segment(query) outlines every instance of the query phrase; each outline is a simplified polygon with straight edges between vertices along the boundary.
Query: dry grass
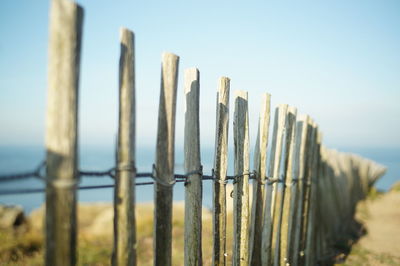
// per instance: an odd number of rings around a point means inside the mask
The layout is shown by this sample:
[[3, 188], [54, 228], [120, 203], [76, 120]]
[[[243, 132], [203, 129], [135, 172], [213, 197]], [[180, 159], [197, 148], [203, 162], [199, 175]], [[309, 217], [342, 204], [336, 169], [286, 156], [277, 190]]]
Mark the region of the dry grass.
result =
[[400, 265], [400, 251], [399, 247], [400, 239], [400, 211], [398, 207], [400, 203], [400, 183], [396, 183], [388, 193], [380, 193], [375, 190], [372, 190], [367, 200], [358, 205], [357, 212], [357, 219], [361, 221], [367, 228], [367, 235], [362, 238], [352, 247], [351, 252], [343, 265], [364, 265], [368, 266], [391, 265]]
[[[112, 222], [113, 213], [112, 204], [97, 203], [95, 204], [81, 204], [78, 209], [79, 225], [78, 248], [78, 265], [110, 265], [113, 242], [113, 220]], [[42, 228], [43, 215], [44, 211], [42, 208], [32, 213], [28, 232], [21, 234], [17, 234], [10, 231], [4, 231], [0, 232], [0, 265], [43, 265], [44, 247]], [[137, 225], [137, 244], [138, 265], [153, 265], [153, 249], [152, 245], [153, 235], [153, 213], [154, 209], [152, 204], [138, 204], [136, 209]], [[173, 234], [172, 247], [173, 265], [182, 265], [184, 253], [184, 204], [179, 202], [174, 204], [173, 213]], [[203, 240], [203, 257], [204, 265], [211, 265], [212, 247], [212, 218], [211, 213], [207, 210], [203, 210], [203, 230], [202, 234]], [[227, 245], [228, 261], [230, 261], [232, 244], [232, 214], [228, 213], [228, 234]]]
[[[389, 214], [393, 212], [398, 213], [395, 202], [399, 194], [398, 184], [388, 193], [383, 194], [373, 191], [369, 196], [368, 200], [359, 204], [356, 217], [369, 227], [370, 235], [364, 238], [353, 247], [350, 255], [344, 265], [400, 265], [400, 258], [396, 252], [386, 252], [375, 247], [371, 248], [370, 245], [379, 240], [368, 241], [368, 237], [374, 237], [374, 227], [383, 228], [389, 227], [389, 222], [397, 229], [399, 220], [392, 217], [388, 218], [379, 212], [386, 208]], [[78, 265], [110, 265], [113, 242], [113, 209], [110, 203], [96, 203], [94, 204], [80, 204], [78, 209], [79, 225], [78, 248]], [[42, 231], [43, 209], [39, 209], [31, 214], [28, 230], [24, 232], [0, 231], [0, 265], [43, 265], [44, 248]], [[136, 208], [137, 228], [137, 244], [138, 265], [153, 265], [153, 204], [138, 204]], [[173, 213], [173, 232], [172, 247], [173, 265], [182, 265], [184, 253], [184, 202], [174, 202]], [[203, 259], [204, 265], [211, 265], [212, 255], [212, 216], [209, 210], [203, 209], [202, 235]], [[227, 231], [227, 263], [231, 264], [232, 246], [232, 212], [228, 211]], [[384, 242], [396, 247], [400, 241], [397, 235], [388, 233], [390, 237], [384, 238]], [[228, 209], [232, 211], [232, 205], [228, 205]], [[382, 227], [382, 221], [386, 226]], [[380, 246], [384, 245], [375, 243]]]

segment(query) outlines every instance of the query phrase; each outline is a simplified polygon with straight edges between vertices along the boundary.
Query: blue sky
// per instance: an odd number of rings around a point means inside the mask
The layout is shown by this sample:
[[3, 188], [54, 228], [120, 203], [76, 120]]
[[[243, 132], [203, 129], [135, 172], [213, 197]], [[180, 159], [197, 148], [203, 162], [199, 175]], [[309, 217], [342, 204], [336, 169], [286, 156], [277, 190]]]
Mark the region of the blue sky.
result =
[[[134, 31], [136, 48], [137, 140], [139, 145], [155, 147], [159, 93], [161, 52], [170, 51], [180, 56], [176, 138], [177, 145], [183, 144], [183, 70], [194, 66], [200, 69], [201, 83], [201, 145], [210, 146], [214, 145], [215, 117], [215, 103], [217, 80], [221, 75], [231, 77], [231, 114], [233, 114], [233, 91], [239, 89], [249, 91], [251, 146], [255, 143], [257, 121], [262, 93], [267, 92], [272, 95], [272, 107], [282, 102], [297, 107], [299, 113], [307, 113], [316, 120], [324, 134], [324, 142], [331, 147], [400, 147], [400, 1], [293, 1], [150, 1], [83, 1], [78, 1], [85, 9], [80, 88], [79, 116], [81, 145], [114, 145], [117, 128], [117, 106], [119, 43], [119, 27], [126, 27]], [[42, 145], [44, 140], [47, 80], [47, 54], [49, 1], [26, 1], [4, 0], [0, 2], [0, 145]]]

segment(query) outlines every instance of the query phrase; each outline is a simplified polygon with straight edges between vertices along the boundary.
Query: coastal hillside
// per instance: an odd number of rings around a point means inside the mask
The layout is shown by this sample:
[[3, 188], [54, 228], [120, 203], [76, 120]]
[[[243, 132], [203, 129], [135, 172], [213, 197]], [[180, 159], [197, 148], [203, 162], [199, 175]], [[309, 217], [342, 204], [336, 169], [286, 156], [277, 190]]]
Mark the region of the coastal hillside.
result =
[[351, 252], [344, 264], [348, 266], [358, 266], [400, 265], [400, 204], [400, 182], [398, 182], [387, 193], [381, 194], [378, 193], [369, 197], [366, 201], [359, 204], [357, 212], [357, 219], [362, 223], [366, 230], [366, 235], [359, 240], [352, 248]]

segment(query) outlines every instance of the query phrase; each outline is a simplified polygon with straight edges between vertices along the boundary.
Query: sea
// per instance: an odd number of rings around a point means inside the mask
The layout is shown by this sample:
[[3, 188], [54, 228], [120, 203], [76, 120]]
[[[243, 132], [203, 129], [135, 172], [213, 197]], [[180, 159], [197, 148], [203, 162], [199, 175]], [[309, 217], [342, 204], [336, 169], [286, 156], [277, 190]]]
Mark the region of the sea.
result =
[[[27, 172], [31, 171], [37, 167], [45, 158], [45, 148], [37, 146], [22, 147], [8, 146], [0, 146], [0, 175]], [[387, 167], [387, 171], [385, 175], [374, 184], [378, 190], [387, 191], [395, 182], [400, 181], [400, 149], [390, 148], [349, 148], [343, 147], [340, 151], [355, 153], [375, 161]], [[101, 171], [109, 169], [115, 165], [115, 150], [111, 147], [84, 147], [79, 149], [79, 169], [86, 171]], [[19, 205], [23, 207], [26, 214], [39, 207], [44, 203], [44, 193], [34, 193], [32, 194], [4, 195], [0, 195], [0, 204], [15, 205]], [[83, 190], [78, 190], [78, 202], [113, 202], [113, 188], [101, 188], [103, 189]], [[155, 149], [150, 147], [138, 147], [136, 153], [136, 165], [138, 172], [151, 172], [152, 166], [155, 156]], [[33, 178], [29, 179], [0, 183], [0, 190], [15, 189], [21, 189], [44, 188], [43, 181]], [[135, 200], [137, 203], [144, 202], [152, 202], [154, 189], [153, 185], [137, 186], [135, 190]], [[213, 163], [214, 153], [214, 149], [210, 147], [201, 150], [201, 155], [204, 174], [210, 175]], [[83, 177], [80, 182], [80, 186], [95, 185], [112, 185], [114, 180], [109, 177], [102, 177], [98, 178], [88, 177]], [[212, 209], [212, 181], [203, 181], [203, 207]], [[183, 164], [183, 149], [176, 149], [175, 156], [175, 173], [184, 173]], [[184, 201], [184, 187], [183, 183], [178, 183], [174, 186], [173, 197], [174, 201]], [[233, 174], [233, 151], [230, 149], [228, 157], [229, 164], [228, 173], [229, 175]]]

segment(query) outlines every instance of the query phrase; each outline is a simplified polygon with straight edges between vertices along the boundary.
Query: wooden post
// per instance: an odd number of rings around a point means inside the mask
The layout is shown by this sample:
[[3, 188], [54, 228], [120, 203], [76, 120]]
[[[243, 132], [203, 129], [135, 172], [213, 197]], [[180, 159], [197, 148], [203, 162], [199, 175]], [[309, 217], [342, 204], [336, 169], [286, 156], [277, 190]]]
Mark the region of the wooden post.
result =
[[326, 153], [327, 152], [325, 147], [321, 145], [320, 156], [319, 174], [318, 191], [318, 196], [319, 198], [317, 202], [319, 203], [318, 208], [318, 214], [320, 221], [317, 223], [322, 223], [320, 232], [323, 243], [321, 252], [321, 256], [324, 257], [332, 251], [328, 250], [333, 247], [333, 241], [334, 237], [332, 225], [336, 223], [340, 223], [334, 207], [335, 202], [333, 194], [332, 186], [328, 185], [329, 180]]
[[334, 165], [334, 160], [335, 154], [334, 156], [333, 150], [327, 150], [327, 154], [328, 176], [328, 180], [331, 194], [334, 200], [333, 202], [333, 206], [335, 210], [335, 216], [333, 216], [337, 219], [331, 223], [333, 231], [332, 235], [334, 236], [333, 240], [335, 243], [338, 238], [341, 225], [341, 221], [343, 221], [343, 213], [340, 198], [340, 191], [338, 183], [338, 179], [335, 174]]
[[184, 167], [187, 174], [187, 179], [185, 189], [185, 211], [184, 262], [185, 265], [202, 265], [202, 247], [201, 243], [202, 221], [202, 185], [201, 164], [200, 153], [199, 118], [199, 91], [200, 87], [199, 78], [199, 71], [195, 68], [185, 70], [185, 83], [184, 87], [185, 99], [185, 118], [184, 151]]
[[337, 215], [340, 217], [339, 221], [342, 221], [338, 224], [334, 224], [335, 228], [335, 236], [336, 236], [335, 240], [338, 240], [338, 238], [343, 232], [342, 233], [343, 226], [343, 222], [341, 222], [345, 220], [345, 210], [343, 204], [343, 199], [345, 196], [343, 193], [343, 189], [342, 185], [343, 185], [342, 179], [338, 165], [337, 159], [338, 159], [337, 151], [333, 150], [329, 150], [329, 158], [328, 156], [331, 178], [330, 177], [331, 184], [333, 188], [333, 192], [335, 199], [337, 211]]
[[154, 265], [167, 266], [171, 265], [172, 239], [172, 202], [174, 178], [174, 151], [175, 129], [176, 98], [178, 71], [179, 57], [170, 53], [164, 53], [162, 60], [161, 87], [160, 94], [156, 154], [156, 162], [154, 168], [153, 175], [156, 180], [154, 188], [155, 205], [154, 238], [153, 242], [154, 250]]
[[213, 265], [226, 265], [226, 190], [225, 183], [227, 171], [228, 134], [229, 120], [229, 100], [230, 80], [226, 77], [219, 78], [219, 83], [217, 95], [217, 104], [216, 127], [215, 147], [214, 168], [214, 176], [215, 180], [213, 186], [213, 261]]
[[304, 183], [305, 173], [307, 145], [308, 133], [308, 123], [309, 117], [305, 116], [301, 117], [297, 123], [297, 127], [296, 148], [294, 166], [294, 174], [298, 173], [298, 189], [296, 193], [297, 195], [296, 199], [297, 207], [294, 211], [295, 220], [292, 227], [291, 232], [291, 237], [289, 249], [289, 265], [298, 265], [300, 249], [300, 241], [301, 229], [303, 225], [303, 221], [302, 216], [304, 205]]
[[135, 220], [134, 202], [135, 198], [134, 194], [135, 174], [135, 108], [135, 72], [134, 63], [135, 59], [134, 50], [134, 33], [126, 29], [121, 29], [120, 33], [121, 43], [121, 48], [119, 66], [119, 127], [118, 132], [116, 162], [117, 167], [115, 179], [114, 202], [114, 247], [112, 261], [112, 265], [136, 265], [136, 243]]
[[313, 156], [315, 144], [316, 131], [313, 125], [314, 123], [312, 119], [309, 119], [308, 127], [307, 156], [306, 158], [304, 182], [305, 182], [304, 191], [304, 204], [302, 216], [303, 221], [303, 225], [301, 229], [300, 240], [300, 253], [299, 264], [304, 266], [306, 253], [305, 254], [306, 246], [306, 241], [308, 228], [309, 218], [311, 191], [312, 168], [313, 160]]
[[275, 111], [275, 116], [271, 150], [270, 161], [268, 172], [268, 176], [269, 180], [267, 184], [265, 202], [264, 219], [262, 235], [262, 246], [261, 255], [262, 265], [270, 265], [272, 262], [272, 250], [273, 228], [273, 224], [275, 216], [275, 209], [276, 195], [277, 183], [279, 179], [279, 173], [280, 167], [283, 138], [286, 121], [286, 115], [288, 106], [285, 104], [280, 104]]
[[290, 205], [292, 194], [291, 188], [293, 181], [293, 162], [295, 141], [295, 137], [297, 109], [293, 107], [289, 107], [287, 115], [286, 135], [285, 142], [286, 140], [285, 151], [285, 159], [283, 173], [284, 173], [282, 187], [280, 191], [281, 195], [281, 202], [278, 213], [280, 216], [278, 222], [278, 227], [274, 265], [280, 265], [285, 266], [288, 261], [287, 247], [288, 241], [288, 235], [289, 215]]
[[233, 127], [234, 131], [235, 161], [234, 159], [235, 177], [233, 192], [234, 204], [234, 236], [233, 259], [233, 265], [248, 265], [248, 246], [249, 202], [249, 150], [249, 139], [248, 116], [248, 96], [246, 91], [235, 91], [235, 98], [234, 123]]
[[308, 221], [306, 234], [305, 253], [306, 254], [305, 261], [305, 266], [311, 266], [316, 265], [315, 250], [315, 228], [317, 225], [315, 220], [316, 216], [317, 192], [317, 188], [318, 186], [317, 181], [319, 158], [319, 151], [320, 147], [318, 137], [318, 129], [315, 121], [312, 125], [312, 129], [314, 132], [314, 136], [312, 140], [313, 144], [312, 147], [312, 159], [310, 173], [310, 195], [309, 204]]
[[255, 179], [253, 182], [253, 197], [250, 230], [249, 257], [250, 265], [261, 265], [261, 241], [263, 221], [264, 195], [265, 197], [264, 189], [266, 169], [266, 162], [268, 141], [270, 117], [270, 101], [271, 95], [266, 93], [262, 97], [262, 105], [259, 119], [257, 136], [256, 145], [254, 153], [254, 159]]
[[46, 129], [46, 148], [47, 152], [46, 159], [47, 166], [46, 173], [47, 180], [46, 191], [46, 241], [45, 264], [49, 266], [66, 265], [76, 265], [77, 224], [76, 209], [76, 186], [79, 180], [78, 175], [78, 157], [77, 150], [78, 128], [78, 92], [80, 65], [80, 58], [83, 18], [83, 9], [75, 3], [69, 1], [60, 0], [51, 2], [49, 56], [47, 120]]
[[303, 122], [307, 118], [304, 116], [300, 116], [299, 120], [296, 124], [295, 134], [294, 139], [294, 145], [292, 145], [293, 151], [292, 165], [289, 169], [291, 177], [290, 180], [288, 179], [289, 175], [289, 171], [286, 178], [287, 178], [286, 182], [287, 188], [286, 193], [288, 193], [287, 202], [285, 198], [285, 203], [288, 202], [289, 206], [287, 206], [288, 210], [287, 233], [286, 255], [282, 248], [282, 255], [286, 256], [286, 260], [286, 264], [292, 265], [293, 251], [293, 247], [295, 232], [295, 228], [298, 221], [296, 214], [297, 210], [300, 206], [299, 199], [299, 183], [302, 182], [299, 178], [300, 178], [300, 161], [304, 159], [304, 155], [301, 153], [302, 147], [304, 151], [304, 145], [305, 141], [306, 133], [304, 132], [306, 127], [303, 127]]
[[324, 237], [328, 234], [325, 233], [325, 224], [322, 216], [321, 215], [321, 210], [322, 210], [325, 198], [325, 194], [320, 193], [326, 191], [321, 190], [323, 186], [323, 171], [322, 169], [323, 163], [321, 155], [322, 143], [322, 138], [323, 134], [319, 129], [317, 132], [317, 166], [316, 173], [317, 179], [316, 190], [316, 197], [315, 201], [316, 201], [315, 221], [316, 227], [315, 231], [314, 246], [315, 251], [314, 258], [314, 262], [317, 263], [319, 262], [316, 260], [323, 258], [324, 251], [326, 244]]

